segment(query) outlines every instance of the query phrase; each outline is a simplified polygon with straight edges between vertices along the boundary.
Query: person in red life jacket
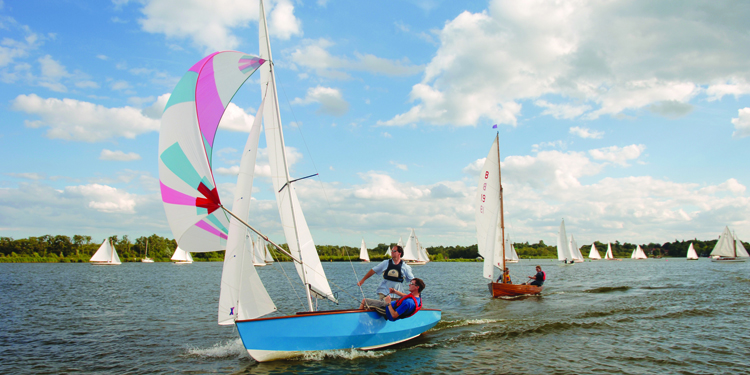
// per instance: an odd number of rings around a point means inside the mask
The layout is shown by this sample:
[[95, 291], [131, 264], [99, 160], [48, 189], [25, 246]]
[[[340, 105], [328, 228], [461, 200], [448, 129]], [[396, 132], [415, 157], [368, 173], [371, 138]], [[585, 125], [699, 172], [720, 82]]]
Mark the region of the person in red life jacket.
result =
[[414, 278], [409, 284], [408, 288], [410, 293], [407, 294], [391, 288], [388, 292], [397, 294], [401, 297], [398, 301], [392, 302], [389, 295], [383, 301], [364, 298], [360, 306], [360, 310], [366, 307], [373, 309], [388, 320], [393, 321], [410, 317], [420, 310], [422, 306], [421, 297], [421, 292], [425, 289], [425, 284], [420, 278]]
[[506, 266], [503, 274], [501, 274], [498, 278], [496, 282], [498, 283], [511, 284], [512, 284], [509, 272], [509, 270]]
[[537, 265], [536, 268], [537, 273], [533, 276], [529, 276], [529, 279], [534, 279], [534, 281], [525, 283], [527, 285], [532, 285], [541, 287], [546, 279], [546, 275], [542, 270], [541, 266]]

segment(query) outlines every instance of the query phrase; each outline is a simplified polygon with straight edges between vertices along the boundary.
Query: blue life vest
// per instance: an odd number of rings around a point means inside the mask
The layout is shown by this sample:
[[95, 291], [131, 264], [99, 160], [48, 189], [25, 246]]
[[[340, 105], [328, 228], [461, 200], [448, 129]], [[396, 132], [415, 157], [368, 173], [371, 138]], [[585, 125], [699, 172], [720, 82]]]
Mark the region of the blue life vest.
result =
[[388, 267], [386, 269], [383, 273], [383, 279], [396, 282], [403, 282], [404, 278], [402, 270], [402, 266], [405, 262], [401, 260], [398, 265], [394, 265], [392, 259], [389, 259]]

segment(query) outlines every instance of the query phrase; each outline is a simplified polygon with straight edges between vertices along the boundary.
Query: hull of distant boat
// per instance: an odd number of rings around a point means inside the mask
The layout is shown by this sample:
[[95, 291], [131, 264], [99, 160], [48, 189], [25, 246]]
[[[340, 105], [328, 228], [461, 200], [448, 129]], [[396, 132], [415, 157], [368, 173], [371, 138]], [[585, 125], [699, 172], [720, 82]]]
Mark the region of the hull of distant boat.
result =
[[188, 264], [192, 264], [192, 261], [174, 261], [173, 263], [177, 265]]
[[147, 258], [141, 260], [142, 263], [154, 263], [153, 259]]
[[365, 263], [369, 263], [370, 261], [371, 260], [360, 259], [361, 262]]
[[266, 265], [269, 265], [275, 263], [271, 261], [269, 262], [270, 261], [265, 261]]
[[93, 262], [89, 262], [93, 265], [119, 265], [122, 263], [118, 262], [110, 262], [106, 261], [104, 262], [99, 262], [95, 261]]
[[406, 264], [411, 266], [414, 265], [424, 265], [428, 262], [424, 261], [415, 261], [405, 260]]
[[508, 297], [524, 295], [529, 295], [540, 294], [542, 290], [542, 287], [532, 285], [514, 284], [493, 283], [495, 282], [487, 284], [488, 285], [493, 297]]
[[735, 262], [746, 262], [748, 258], [712, 258], [711, 261], [714, 262], [720, 262], [724, 263]]
[[507, 260], [504, 262], [509, 263], [517, 263], [520, 261], [518, 260]]
[[688, 260], [697, 260], [700, 258], [685, 258]]
[[411, 317], [391, 322], [386, 320], [374, 311], [358, 310], [342, 310], [305, 313], [289, 316], [238, 321], [236, 325], [243, 344], [247, 351], [256, 361], [263, 362], [297, 357], [306, 353], [318, 351], [359, 349], [364, 350], [376, 349], [396, 344], [416, 337], [435, 326], [441, 320], [441, 310], [423, 309]]
[[253, 265], [256, 267], [263, 267], [267, 265], [265, 262], [263, 263], [254, 263]]

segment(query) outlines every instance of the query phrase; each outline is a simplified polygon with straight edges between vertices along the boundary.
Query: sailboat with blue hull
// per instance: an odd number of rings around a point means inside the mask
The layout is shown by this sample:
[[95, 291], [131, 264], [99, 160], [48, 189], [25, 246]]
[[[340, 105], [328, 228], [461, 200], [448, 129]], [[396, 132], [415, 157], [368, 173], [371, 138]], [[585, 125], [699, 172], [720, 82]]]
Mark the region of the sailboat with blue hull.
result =
[[[441, 319], [441, 310], [423, 308], [409, 318], [389, 322], [374, 311], [361, 309], [316, 311], [318, 300], [325, 299], [339, 303], [331, 289], [318, 255], [295, 190], [296, 179], [292, 179], [289, 172], [278, 104], [278, 99], [264, 7], [261, 0], [259, 29], [260, 55], [256, 56], [234, 51], [216, 52], [196, 63], [180, 81], [172, 94], [162, 117], [159, 145], [159, 166], [162, 197], [168, 220], [175, 238], [187, 252], [225, 250], [218, 309], [218, 325], [235, 325], [248, 354], [260, 362], [290, 358], [314, 351], [352, 349], [376, 349], [403, 342], [418, 336], [436, 325]], [[220, 120], [230, 101], [243, 84], [256, 70], [260, 71], [261, 102], [243, 152], [231, 211], [221, 203], [211, 167], [211, 158], [214, 136]], [[307, 311], [285, 316], [275, 316], [277, 309], [254, 266], [248, 229], [279, 251], [291, 258], [305, 291]], [[251, 218], [250, 203], [261, 124], [264, 128], [272, 182], [288, 251], [248, 224]]]

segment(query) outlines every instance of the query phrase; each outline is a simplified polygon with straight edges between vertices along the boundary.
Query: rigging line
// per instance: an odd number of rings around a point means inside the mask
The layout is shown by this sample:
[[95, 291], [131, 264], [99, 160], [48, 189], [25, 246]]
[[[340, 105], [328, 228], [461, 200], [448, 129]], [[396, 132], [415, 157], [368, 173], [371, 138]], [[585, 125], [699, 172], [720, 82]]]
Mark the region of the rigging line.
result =
[[[298, 301], [304, 310], [305, 305], [301, 298], [297, 292], [296, 288], [294, 288], [294, 282], [291, 280], [281, 264], [280, 263], [278, 268], [280, 268], [281, 269], [281, 273], [285, 276], [288, 281], [291, 288], [294, 292], [296, 297], [297, 297]], [[272, 265], [276, 270], [276, 259], [274, 259], [275, 261]], [[273, 255], [271, 255], [272, 257], [273, 259]], [[292, 263], [293, 265], [293, 260]]]
[[[299, 125], [296, 127], [301, 137], [311, 161], [312, 164], [318, 178], [325, 200], [329, 209], [332, 209], [332, 206], [328, 197], [327, 192], [324, 185], [311, 152], [310, 153], [309, 147]], [[293, 110], [283, 85], [282, 84], [281, 90], [288, 104], [290, 112], [294, 119], [296, 124], [300, 124], [299, 123]], [[344, 251], [350, 263], [353, 268], [353, 264], [345, 246]], [[338, 226], [338, 221], [336, 215], [332, 215], [334, 223]], [[339, 234], [339, 239], [343, 241], [340, 232]], [[356, 277], [356, 272], [355, 275], [355, 283], [359, 281]], [[279, 88], [278, 82], [276, 87]]]

